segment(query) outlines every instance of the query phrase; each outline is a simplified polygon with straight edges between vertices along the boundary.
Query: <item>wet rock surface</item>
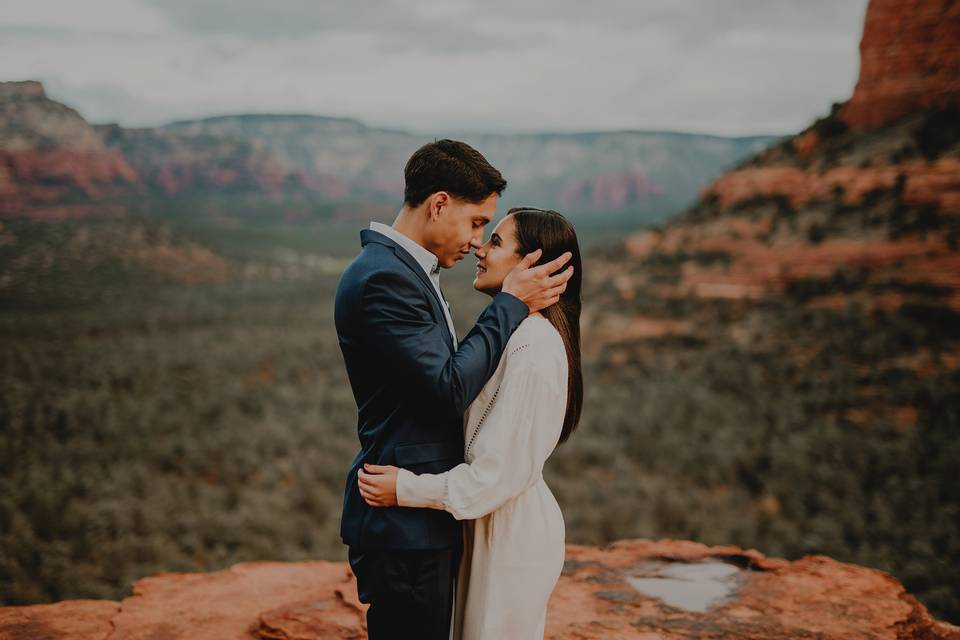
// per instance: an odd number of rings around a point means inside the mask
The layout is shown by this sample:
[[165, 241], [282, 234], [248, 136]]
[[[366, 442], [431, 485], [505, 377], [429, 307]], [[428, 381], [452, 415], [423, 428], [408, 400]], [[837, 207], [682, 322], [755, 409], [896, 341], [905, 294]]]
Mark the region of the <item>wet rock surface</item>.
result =
[[957, 628], [934, 621], [896, 580], [885, 573], [812, 555], [794, 562], [766, 557], [756, 551], [730, 547], [711, 547], [688, 541], [655, 541], [622, 541], [602, 550], [585, 547], [568, 547], [568, 561], [559, 586], [551, 600], [547, 637], [562, 639], [585, 638], [910, 638], [915, 637], [958, 638]]

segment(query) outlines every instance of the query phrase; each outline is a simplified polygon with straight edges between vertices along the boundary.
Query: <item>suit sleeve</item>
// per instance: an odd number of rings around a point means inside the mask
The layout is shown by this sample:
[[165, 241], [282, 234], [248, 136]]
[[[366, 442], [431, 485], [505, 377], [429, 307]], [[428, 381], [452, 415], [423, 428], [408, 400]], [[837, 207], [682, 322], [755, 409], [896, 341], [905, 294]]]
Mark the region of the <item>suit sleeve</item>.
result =
[[510, 294], [499, 293], [483, 312], [475, 325], [460, 344], [458, 350], [451, 355], [443, 328], [434, 319], [421, 289], [409, 280], [394, 272], [385, 271], [372, 274], [365, 283], [362, 296], [363, 337], [395, 372], [423, 394], [423, 400], [444, 408], [452, 415], [462, 416], [496, 369], [503, 351], [512, 333], [529, 313], [527, 305]]

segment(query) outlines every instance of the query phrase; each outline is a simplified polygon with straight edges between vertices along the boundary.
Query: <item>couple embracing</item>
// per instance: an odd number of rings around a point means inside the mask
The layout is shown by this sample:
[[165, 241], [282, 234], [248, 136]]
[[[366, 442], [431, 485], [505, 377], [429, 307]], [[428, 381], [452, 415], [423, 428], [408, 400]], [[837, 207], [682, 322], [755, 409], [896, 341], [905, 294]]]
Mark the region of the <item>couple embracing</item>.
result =
[[[564, 522], [558, 505], [542, 476], [543, 463], [577, 426], [584, 395], [580, 359], [581, 261], [576, 235], [570, 223], [557, 212], [533, 208], [511, 209], [484, 242], [483, 230], [492, 220], [507, 181], [479, 152], [461, 141], [439, 140], [418, 149], [406, 164], [404, 204], [392, 226], [373, 223], [361, 233], [362, 252], [343, 273], [336, 296], [335, 323], [348, 375], [357, 404], [360, 447], [347, 475], [341, 529], [361, 601], [369, 604], [367, 623], [370, 639], [415, 638], [426, 640], [530, 639], [543, 637], [547, 603], [564, 563]], [[493, 298], [463, 340], [458, 342], [438, 274], [472, 252], [478, 261], [474, 289]]]

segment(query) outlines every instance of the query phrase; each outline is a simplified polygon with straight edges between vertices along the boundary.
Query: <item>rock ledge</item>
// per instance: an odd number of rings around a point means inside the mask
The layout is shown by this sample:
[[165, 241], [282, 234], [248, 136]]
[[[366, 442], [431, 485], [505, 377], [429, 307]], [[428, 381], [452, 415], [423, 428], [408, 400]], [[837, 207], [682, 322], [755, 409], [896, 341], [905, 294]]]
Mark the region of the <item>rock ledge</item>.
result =
[[[564, 572], [551, 599], [546, 637], [554, 640], [711, 638], [930, 639], [960, 640], [960, 628], [938, 621], [891, 576], [881, 571], [835, 561], [825, 556], [808, 556], [792, 562], [733, 546], [714, 546], [665, 539], [621, 541], [602, 549], [569, 544]], [[44, 605], [0, 608], [0, 640], [133, 640], [189, 638], [193, 640], [259, 639], [266, 640], [365, 639], [363, 605], [357, 600], [355, 583], [345, 562], [243, 562], [223, 571], [201, 574], [161, 573], [135, 582], [132, 595], [120, 602], [80, 600]], [[696, 593], [710, 593], [719, 585], [723, 595], [698, 610], [691, 599]], [[660, 593], [663, 599], [639, 588]]]

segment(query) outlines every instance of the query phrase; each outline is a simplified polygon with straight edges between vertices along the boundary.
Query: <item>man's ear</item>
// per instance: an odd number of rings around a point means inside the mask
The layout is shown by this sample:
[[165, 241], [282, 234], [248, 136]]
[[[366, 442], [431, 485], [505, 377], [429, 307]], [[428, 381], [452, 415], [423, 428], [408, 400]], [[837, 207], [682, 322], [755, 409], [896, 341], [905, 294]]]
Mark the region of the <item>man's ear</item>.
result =
[[443, 208], [448, 205], [450, 201], [450, 197], [448, 193], [444, 191], [434, 193], [430, 196], [428, 204], [428, 212], [431, 220], [437, 220], [439, 217]]

